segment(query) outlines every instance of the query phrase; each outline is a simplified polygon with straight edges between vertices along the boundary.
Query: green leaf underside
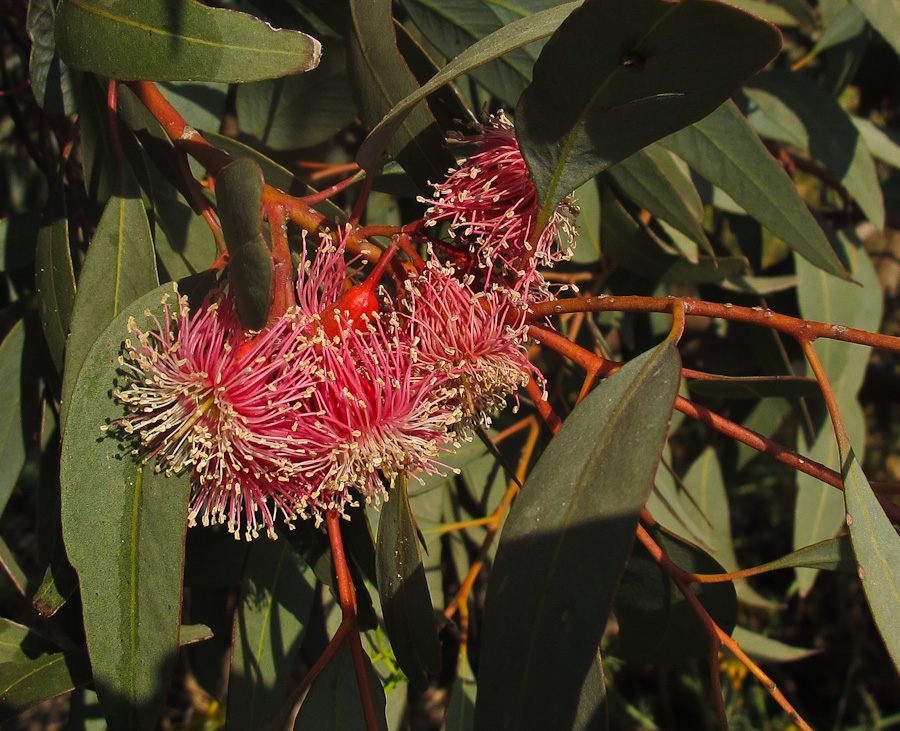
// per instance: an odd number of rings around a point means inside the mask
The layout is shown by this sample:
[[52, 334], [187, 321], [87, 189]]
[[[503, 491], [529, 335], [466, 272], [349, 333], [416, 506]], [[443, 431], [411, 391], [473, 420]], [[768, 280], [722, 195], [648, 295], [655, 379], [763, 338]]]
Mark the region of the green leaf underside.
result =
[[108, 722], [117, 729], [152, 730], [160, 713], [178, 648], [181, 605], [183, 550], [190, 479], [187, 473], [171, 477], [155, 473], [152, 465], [140, 466], [114, 433], [103, 433], [100, 427], [124, 416], [124, 408], [109, 396], [115, 384], [122, 381], [117, 360], [126, 334], [126, 319], [133, 315], [142, 329], [150, 329], [151, 319], [143, 314], [147, 309], [162, 317], [160, 302], [165, 292], [172, 296], [171, 285], [163, 285], [125, 308], [97, 339], [84, 362], [75, 385], [68, 420], [63, 435], [60, 479], [64, 539], [68, 556], [79, 577], [86, 637], [98, 696]]
[[426, 83], [395, 104], [366, 138], [357, 155], [357, 161], [361, 168], [370, 171], [378, 168], [383, 152], [400, 126], [417, 104], [435, 90], [473, 69], [499, 57], [511, 50], [551, 35], [571, 12], [581, 4], [583, 0], [578, 0], [539, 12], [505, 26], [478, 41], [463, 51]]
[[440, 668], [441, 650], [418, 540], [417, 532], [407, 496], [406, 480], [402, 479], [382, 509], [379, 522], [376, 552], [378, 588], [387, 633], [398, 664], [415, 688], [424, 691], [428, 685], [427, 674], [437, 672]]
[[[633, 538], [638, 515], [648, 495], [678, 388], [680, 366], [677, 352], [670, 341], [638, 357], [600, 385], [572, 412], [533, 470], [511, 511], [502, 535], [486, 600], [476, 714], [476, 729], [540, 729], [569, 727], [596, 651]], [[590, 567], [591, 581], [581, 579], [585, 567]]]
[[831, 246], [789, 177], [768, 152], [733, 102], [726, 102], [706, 118], [661, 140], [662, 145], [676, 154], [712, 183], [720, 188], [767, 229], [814, 265], [841, 278], [845, 273]]
[[782, 41], [776, 28], [733, 7], [705, 0], [675, 4], [661, 0], [634, 0], [624, 5], [614, 0], [589, 0], [570, 15], [546, 45], [534, 67], [533, 80], [520, 99], [515, 115], [518, 139], [541, 200], [539, 224], [545, 223], [561, 200], [583, 182], [649, 144], [709, 114], [778, 53]]
[[146, 212], [135, 182], [127, 170], [126, 189], [108, 202], [92, 239], [80, 273], [79, 284], [72, 311], [71, 332], [68, 339], [61, 406], [61, 424], [65, 425], [71, 395], [78, 373], [97, 334], [126, 306], [142, 295], [158, 286], [154, 248]]
[[22, 420], [23, 416], [22, 403], [23, 371], [26, 348], [26, 330], [24, 321], [20, 321], [11, 330], [0, 345], [0, 462], [3, 466], [0, 472], [0, 511], [5, 506], [15, 486], [26, 459], [26, 448]]
[[860, 9], [870, 23], [894, 49], [900, 55], [900, 0], [853, 0], [854, 4]]
[[210, 8], [192, 0], [179, 1], [176, 14], [167, 3], [138, 0], [62, 0], [58, 11], [56, 38], [61, 57], [70, 67], [122, 80], [178, 81], [185, 80], [237, 83], [278, 77], [309, 70], [319, 63], [321, 45], [316, 39], [297, 31], [276, 29], [252, 16], [221, 8]]
[[900, 537], [885, 513], [867, 480], [860, 465], [851, 449], [844, 459], [842, 473], [844, 481], [844, 496], [847, 513], [847, 522], [862, 586], [876, 624], [895, 667], [900, 671]]

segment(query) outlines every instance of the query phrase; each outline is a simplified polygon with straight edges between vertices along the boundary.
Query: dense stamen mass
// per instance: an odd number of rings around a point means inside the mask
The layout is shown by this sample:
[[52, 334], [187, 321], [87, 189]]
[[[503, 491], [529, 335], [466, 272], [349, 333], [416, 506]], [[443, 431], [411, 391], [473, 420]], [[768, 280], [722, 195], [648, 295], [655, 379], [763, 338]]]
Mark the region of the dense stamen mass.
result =
[[399, 475], [441, 471], [441, 455], [453, 451], [532, 376], [541, 378], [526, 356], [526, 304], [548, 291], [536, 267], [564, 257], [556, 247], [560, 230], [570, 233], [570, 209], [564, 206], [540, 237], [534, 257], [526, 256], [536, 221], [537, 196], [507, 120], [501, 116], [481, 130], [478, 148], [466, 166], [450, 174], [432, 205], [428, 222], [450, 220], [450, 233], [469, 265], [452, 267], [430, 248], [422, 271], [408, 279], [397, 277], [394, 297], [377, 287], [397, 244], [367, 278], [360, 282], [361, 260], [347, 257], [348, 228], [322, 235], [313, 253], [305, 240], [296, 286], [296, 306], [270, 321], [261, 333], [243, 332], [228, 286], [213, 291], [193, 313], [184, 297], [163, 301], [160, 317], [146, 312], [147, 324], [143, 329], [131, 318], [120, 364], [125, 384], [113, 393], [130, 412], [112, 426], [134, 441], [133, 453], [167, 475], [190, 469], [193, 487], [188, 522], [225, 523], [235, 537], [255, 538], [262, 528], [273, 538], [278, 514], [289, 524], [298, 516], [320, 522], [325, 511], [342, 511], [361, 500], [378, 504]]

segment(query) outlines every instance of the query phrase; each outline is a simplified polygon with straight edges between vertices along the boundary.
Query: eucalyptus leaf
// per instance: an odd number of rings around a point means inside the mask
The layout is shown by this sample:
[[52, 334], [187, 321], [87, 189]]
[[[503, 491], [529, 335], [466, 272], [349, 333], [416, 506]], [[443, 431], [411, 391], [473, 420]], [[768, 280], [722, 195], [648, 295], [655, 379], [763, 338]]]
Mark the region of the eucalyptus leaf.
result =
[[706, 0], [675, 4], [659, 0], [633, 0], [625, 5], [615, 0], [588, 0], [565, 20], [544, 48], [534, 67], [533, 80], [516, 106], [516, 134], [541, 200], [538, 222], [545, 223], [564, 197], [591, 177], [656, 140], [708, 115], [777, 54], [782, 41], [776, 28], [731, 6]]
[[[513, 507], [503, 530], [485, 604], [475, 729], [528, 729], [571, 728], [583, 685], [591, 669], [619, 579], [631, 545], [639, 514], [649, 493], [679, 384], [680, 364], [673, 343], [667, 342], [635, 359], [603, 382], [576, 407], [538, 461]], [[590, 566], [591, 582], [577, 579]]]
[[319, 63], [321, 48], [319, 41], [301, 32], [277, 29], [253, 16], [222, 8], [211, 8], [193, 0], [177, 0], [165, 3], [140, 0], [62, 0], [58, 9], [56, 40], [61, 57], [73, 68], [121, 80], [248, 82], [308, 71]]
[[186, 473], [171, 477], [155, 472], [153, 465], [139, 465], [130, 453], [130, 446], [100, 428], [123, 417], [123, 407], [109, 396], [120, 376], [118, 361], [129, 317], [134, 317], [139, 327], [150, 330], [151, 312], [161, 317], [161, 297], [172, 289], [170, 284], [152, 291], [121, 311], [94, 343], [85, 360], [72, 393], [69, 415], [63, 434], [60, 481], [64, 541], [69, 558], [79, 577], [86, 639], [97, 692], [109, 724], [120, 730], [152, 730], [161, 711], [178, 647], [181, 606], [183, 554], [190, 476]]
[[895, 0], [851, 0], [862, 12], [868, 21], [894, 49], [898, 53], [900, 53], [900, 4]]

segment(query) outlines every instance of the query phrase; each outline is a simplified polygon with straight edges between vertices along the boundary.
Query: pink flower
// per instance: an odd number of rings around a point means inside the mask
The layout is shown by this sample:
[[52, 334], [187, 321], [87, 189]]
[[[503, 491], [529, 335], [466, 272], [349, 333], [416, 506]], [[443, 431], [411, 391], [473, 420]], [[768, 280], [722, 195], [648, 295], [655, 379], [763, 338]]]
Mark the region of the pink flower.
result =
[[421, 368], [444, 371], [458, 388], [460, 403], [469, 423], [489, 423], [489, 413], [502, 409], [506, 403], [506, 397], [527, 383], [532, 373], [540, 378], [540, 374], [527, 358], [525, 313], [518, 292], [495, 285], [484, 291], [473, 291], [471, 277], [461, 282], [453, 270], [432, 259], [419, 277], [407, 283], [410, 313], [406, 328], [417, 363]]
[[193, 486], [188, 523], [225, 522], [237, 539], [243, 528], [246, 539], [256, 537], [262, 524], [274, 538], [274, 517], [280, 512], [290, 523], [303, 493], [310, 489], [296, 467], [307, 455], [309, 446], [297, 432], [308, 400], [316, 384], [318, 354], [305, 342], [295, 313], [291, 313], [251, 341], [242, 333], [233, 300], [227, 291], [213, 291], [198, 310], [190, 314], [186, 297], [179, 297], [174, 308], [165, 296], [162, 321], [153, 316], [156, 328], [141, 332], [133, 318], [128, 322], [132, 339], [125, 340], [125, 355], [119, 359], [128, 384], [113, 395], [128, 406], [132, 413], [115, 424], [123, 431], [137, 436], [140, 445], [132, 451], [145, 463], [155, 461], [157, 470], [170, 474], [191, 469]]
[[[531, 250], [531, 239], [537, 220], [539, 205], [538, 194], [520, 150], [512, 124], [502, 111], [489, 119], [489, 125], [477, 125], [477, 134], [460, 138], [462, 142], [474, 145], [475, 150], [458, 169], [449, 171], [447, 178], [441, 184], [434, 184], [435, 195], [434, 199], [419, 201], [430, 204], [426, 214], [427, 225], [448, 222], [450, 236], [471, 246], [481, 266], [491, 269], [498, 261], [503, 263], [508, 273], [524, 274], [522, 264]], [[570, 257], [569, 244], [561, 244], [560, 239], [564, 236], [570, 244], [575, 239], [574, 217], [578, 210], [569, 199], [561, 203], [538, 238], [529, 266], [548, 265]]]
[[408, 343], [403, 343], [395, 316], [376, 318], [364, 331], [346, 325], [340, 338], [324, 339], [320, 346], [323, 380], [318, 383], [311, 400], [316, 419], [312, 424], [304, 421], [303, 438], [315, 446], [304, 462], [304, 475], [316, 488], [301, 505], [304, 512], [316, 515], [327, 508], [341, 510], [353, 502], [355, 493], [377, 504], [401, 471], [435, 473], [443, 466], [437, 459], [439, 454], [450, 449], [455, 439], [453, 427], [462, 416], [455, 402], [456, 392], [442, 372], [429, 373], [415, 366], [409, 355]]

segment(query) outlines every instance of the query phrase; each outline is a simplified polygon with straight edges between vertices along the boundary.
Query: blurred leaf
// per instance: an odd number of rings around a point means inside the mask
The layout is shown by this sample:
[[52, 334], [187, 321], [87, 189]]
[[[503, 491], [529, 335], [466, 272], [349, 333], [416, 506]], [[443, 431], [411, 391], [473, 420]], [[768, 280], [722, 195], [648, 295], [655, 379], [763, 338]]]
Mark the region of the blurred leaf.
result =
[[[521, 0], [513, 4], [492, 3], [481, 0], [453, 0], [438, 2], [431, 0], [404, 0], [403, 5], [415, 25], [444, 56], [450, 59], [490, 34], [535, 12], [560, 3], [549, 0]], [[531, 70], [540, 50], [538, 45], [513, 50], [488, 63], [473, 70], [472, 76], [504, 104], [513, 107], [531, 79]]]
[[795, 287], [798, 279], [793, 275], [775, 275], [761, 277], [747, 276], [734, 277], [718, 283], [723, 289], [762, 296], [784, 291]]
[[260, 539], [250, 545], [242, 583], [240, 601], [235, 616], [233, 652], [229, 680], [227, 717], [229, 726], [235, 729], [263, 729], [276, 712], [284, 698], [308, 620], [315, 594], [316, 576], [288, 541]]
[[38, 237], [35, 259], [35, 278], [39, 296], [39, 307], [45, 336], [55, 367], [62, 374], [65, 348], [75, 296], [75, 283], [68, 234], [68, 223], [65, 207], [65, 194], [61, 183], [51, 186], [50, 198]]
[[[780, 26], [796, 26], [799, 19], [787, 9], [783, 7], [778, 7], [783, 3], [778, 3], [766, 2], [766, 0], [732, 0], [729, 4], [733, 5], [757, 16], [767, 21]], [[801, 3], [805, 0], [799, 0]]]
[[377, 169], [383, 151], [389, 144], [393, 136], [418, 103], [434, 90], [475, 68], [500, 57], [512, 50], [551, 35], [561, 23], [584, 0], [577, 0], [532, 15], [512, 23], [486, 36], [461, 52], [427, 83], [412, 91], [404, 98], [394, 104], [378, 123], [366, 139], [357, 154], [357, 161], [362, 168], [368, 171]]
[[[314, 682], [301, 706], [293, 727], [297, 731], [346, 731], [366, 728], [349, 643], [345, 641]], [[388, 731], [385, 719], [385, 699], [383, 687], [368, 658], [364, 657], [371, 692], [381, 731]]]
[[443, 731], [472, 731], [474, 727], [474, 718], [477, 690], [477, 682], [474, 674], [469, 664], [467, 653], [463, 647], [461, 649], [457, 663], [456, 674], [450, 695], [443, 726]]
[[602, 185], [600, 196], [601, 206], [600, 229], [600, 240], [604, 255], [630, 271], [643, 277], [664, 282], [687, 283], [703, 283], [716, 282], [746, 272], [747, 264], [746, 259], [735, 257], [699, 257], [697, 263], [693, 263], [683, 256], [663, 249], [644, 227], [633, 219], [606, 185]]
[[62, 0], [58, 9], [56, 40], [61, 57], [73, 68], [121, 80], [245, 82], [277, 77], [307, 71], [318, 65], [321, 46], [316, 39], [297, 31], [277, 29], [252, 16], [225, 9], [208, 7], [192, 0], [177, 0], [165, 3], [140, 0]]
[[[476, 729], [530, 729], [571, 728], [582, 687], [594, 661], [617, 584], [629, 552], [639, 513], [649, 493], [678, 387], [681, 364], [672, 342], [668, 341], [637, 358], [602, 383], [576, 407], [542, 455], [513, 506], [503, 531], [486, 598], [479, 677], [479, 699], [476, 711]], [[591, 582], [580, 580], [585, 566], [591, 567]]]
[[896, 168], [900, 168], [900, 139], [895, 131], [877, 125], [869, 120], [858, 117], [852, 117], [853, 122], [862, 135], [872, 155], [882, 161]]
[[608, 169], [608, 173], [618, 188], [636, 205], [658, 218], [669, 223], [710, 254], [712, 250], [701, 224], [703, 217], [703, 205], [691, 180], [681, 169], [670, 152], [656, 145], [651, 145]]
[[789, 662], [802, 659], [817, 654], [817, 650], [795, 647], [750, 631], [737, 625], [733, 630], [732, 637], [751, 658], [758, 662]]
[[79, 576], [86, 638], [97, 691], [109, 724], [117, 729], [153, 729], [164, 702], [170, 674], [176, 658], [181, 607], [183, 552], [190, 473], [167, 477], [154, 471], [153, 465], [139, 465], [113, 434], [101, 432], [101, 427], [123, 417], [123, 407], [108, 396], [120, 377], [118, 361], [129, 316], [144, 330], [151, 329], [153, 320], [144, 310], [162, 318], [160, 301], [164, 293], [171, 295], [171, 285], [164, 285], [125, 308], [98, 338], [88, 354], [74, 388], [62, 444], [61, 475], [63, 533], [68, 557]]
[[842, 276], [844, 272], [828, 241], [790, 179], [769, 153], [732, 102], [726, 102], [704, 120], [673, 134], [661, 141], [662, 145], [676, 154], [713, 184], [724, 190], [731, 198], [775, 235], [816, 266], [832, 274]]
[[60, 422], [64, 427], [68, 415], [70, 398], [80, 369], [96, 337], [124, 308], [136, 299], [159, 285], [154, 249], [146, 213], [137, 185], [129, 169], [122, 172], [122, 190], [108, 201], [90, 244], [81, 270], [71, 318], [71, 332], [68, 339], [60, 411]]
[[[390, 0], [350, 0], [351, 31], [347, 39], [352, 82], [363, 121], [370, 126], [376, 125], [397, 102], [418, 89], [418, 84], [398, 51], [394, 34]], [[411, 110], [395, 128], [397, 134], [389, 135], [368, 160], [358, 154], [359, 165], [370, 174], [374, 174], [382, 162], [381, 155], [386, 146], [391, 157], [396, 159], [421, 190], [427, 190], [429, 181], [442, 179], [448, 169], [454, 162], [444, 143], [444, 136], [427, 107], [418, 107]]]
[[440, 668], [441, 653], [431, 600], [425, 576], [415, 523], [410, 509], [404, 476], [399, 482], [381, 511], [376, 548], [378, 589], [387, 633], [398, 664], [414, 687], [423, 692], [428, 686], [428, 673], [437, 673]]
[[61, 117], [76, 113], [77, 109], [71, 75], [66, 65], [61, 61], [56, 49], [55, 32], [56, 8], [52, 0], [30, 0], [28, 4], [26, 27], [28, 35], [32, 42], [30, 62], [30, 85], [36, 101], [45, 111]]
[[878, 229], [883, 228], [885, 215], [883, 197], [874, 163], [863, 138], [847, 114], [832, 96], [802, 74], [780, 71], [767, 71], [755, 77], [749, 84], [754, 88], [763, 89], [781, 101], [800, 119], [808, 135], [810, 155], [835, 175], [854, 198], [869, 221]]
[[[0, 466], [0, 512], [5, 507], [16, 484], [26, 459], [26, 448], [23, 424], [23, 391], [28, 386], [27, 377], [32, 369], [30, 350], [26, 348], [26, 329], [24, 321], [19, 321], [10, 331], [0, 345]], [[36, 404], [28, 400], [25, 406], [33, 409]]]
[[248, 158], [239, 158], [222, 169], [216, 177], [217, 210], [228, 252], [229, 275], [234, 291], [235, 301], [243, 328], [250, 330], [261, 330], [266, 324], [272, 300], [274, 270], [271, 254], [262, 235], [262, 200], [264, 184], [262, 170], [256, 162]]
[[228, 85], [212, 82], [180, 81], [171, 81], [157, 85], [164, 96], [191, 126], [200, 130], [218, 130], [227, 105]]
[[596, 174], [656, 140], [709, 114], [732, 94], [740, 85], [777, 55], [782, 41], [777, 29], [730, 6], [705, 0], [675, 4], [659, 0], [634, 0], [624, 5], [616, 0], [588, 0], [565, 20], [544, 48], [534, 68], [534, 78], [517, 105], [515, 117], [518, 140], [541, 199], [540, 222], [546, 222], [560, 201], [570, 192]]
[[[819, 321], [871, 331], [879, 331], [882, 313], [882, 295], [876, 272], [859, 241], [854, 244], [842, 231], [836, 240], [858, 284], [833, 277], [795, 257], [795, 266], [798, 277], [797, 295], [801, 317], [805, 319]], [[851, 444], [865, 444], [865, 418], [857, 399], [857, 394], [862, 384], [870, 353], [869, 349], [828, 339], [819, 339], [815, 347], [836, 398]], [[844, 521], [844, 501], [839, 491], [804, 473], [798, 473], [792, 546], [796, 549], [834, 536]], [[831, 468], [839, 469], [839, 456], [832, 426], [824, 417], [812, 444], [808, 443], [802, 429], [798, 434], [797, 451]], [[803, 595], [811, 588], [816, 573], [806, 568], [797, 571], [799, 592]]]
[[847, 41], [863, 33], [865, 29], [865, 19], [858, 6], [849, 3], [825, 29], [806, 58], [811, 59], [826, 49]]
[[16, 214], [0, 220], [0, 272], [15, 272], [34, 267], [34, 260], [37, 237], [40, 230], [40, 218], [34, 214]]
[[600, 228], [600, 204], [599, 193], [596, 182], [592, 180], [579, 187], [575, 192], [575, 197], [579, 210], [576, 223], [577, 229], [577, 244], [574, 248], [572, 261], [577, 264], [590, 264], [598, 261], [601, 255]]
[[[616, 596], [615, 611], [619, 624], [618, 642], [614, 647], [614, 654], [630, 661], [669, 664], [708, 656], [708, 636], [700, 620], [681, 592], [641, 544], [637, 545], [630, 558]], [[734, 585], [730, 582], [693, 584], [692, 589], [713, 620], [728, 633], [736, 623], [738, 605]], [[673, 536], [657, 531], [653, 537], [669, 558], [686, 571], [699, 574], [724, 572], [722, 566], [702, 550]]]
[[[744, 427], [752, 430], [766, 437], [771, 437], [775, 432], [785, 417], [791, 411], [791, 403], [785, 399], [773, 398], [761, 399], [750, 413], [741, 423]], [[735, 469], [740, 470], [753, 459], [761, 454], [761, 452], [741, 442], [738, 446], [738, 457]]]
[[741, 110], [746, 116], [748, 122], [761, 137], [791, 145], [803, 149], [808, 149], [809, 137], [802, 121], [788, 106], [775, 95], [763, 89], [745, 87], [736, 95], [735, 99]]
[[821, 391], [815, 379], [784, 376], [756, 377], [727, 377], [721, 376], [714, 379], [691, 379], [687, 381], [689, 388], [693, 394], [714, 397], [751, 399], [789, 397], [821, 397]]
[[895, 667], [900, 671], [900, 537], [888, 518], [871, 488], [852, 449], [843, 458], [842, 472], [847, 515], [846, 521], [858, 566], [858, 574], [873, 617]]
[[0, 617], [0, 723], [8, 721], [27, 709], [91, 681], [91, 668], [84, 646], [63, 653], [23, 626]]
[[237, 88], [236, 103], [239, 126], [242, 134], [250, 136], [262, 146], [272, 150], [291, 150], [311, 147], [325, 141], [352, 121], [357, 114], [346, 70], [346, 51], [338, 41], [327, 45], [322, 61], [318, 67], [305, 74], [241, 85]]
[[869, 22], [896, 51], [900, 54], [900, 4], [895, 0], [852, 0], [865, 16]]
[[179, 645], [183, 647], [189, 645], [204, 641], [213, 637], [213, 633], [211, 629], [203, 624], [182, 624], [180, 628], [179, 637]]

